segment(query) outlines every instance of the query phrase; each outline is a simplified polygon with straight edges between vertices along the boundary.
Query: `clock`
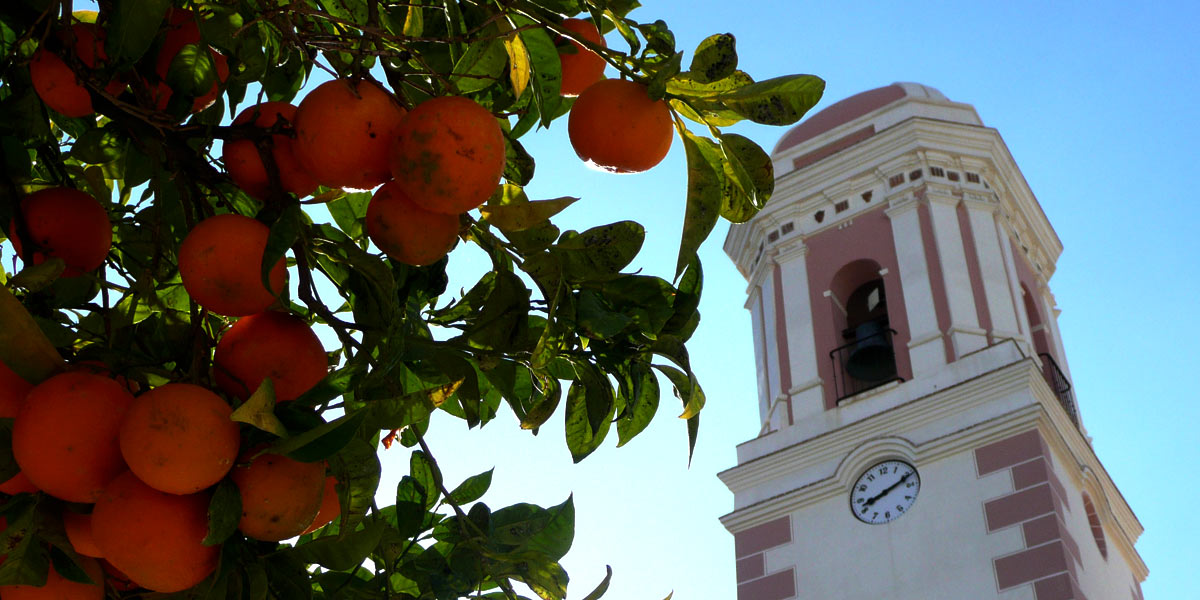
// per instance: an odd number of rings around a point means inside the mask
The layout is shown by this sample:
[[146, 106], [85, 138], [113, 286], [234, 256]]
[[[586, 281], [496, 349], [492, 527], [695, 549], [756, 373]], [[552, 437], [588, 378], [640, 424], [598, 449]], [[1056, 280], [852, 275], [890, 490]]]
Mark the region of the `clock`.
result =
[[895, 520], [910, 510], [915, 502], [920, 489], [920, 477], [915, 467], [905, 461], [897, 460], [887, 460], [874, 465], [862, 473], [854, 484], [850, 494], [850, 507], [855, 517], [868, 524], [883, 524]]

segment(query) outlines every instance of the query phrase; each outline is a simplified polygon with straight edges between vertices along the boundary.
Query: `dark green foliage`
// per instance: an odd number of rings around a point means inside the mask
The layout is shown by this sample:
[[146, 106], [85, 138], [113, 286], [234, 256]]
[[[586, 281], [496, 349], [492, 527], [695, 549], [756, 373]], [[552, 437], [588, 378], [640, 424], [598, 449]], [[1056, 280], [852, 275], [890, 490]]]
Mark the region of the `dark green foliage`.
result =
[[[244, 403], [233, 401], [249, 447], [324, 464], [336, 479], [341, 518], [291, 544], [254, 543], [236, 532], [241, 499], [228, 479], [211, 490], [208, 544], [223, 544], [220, 569], [208, 580], [171, 598], [441, 599], [467, 597], [518, 599], [515, 583], [546, 600], [565, 598], [569, 578], [559, 563], [573, 543], [574, 501], [547, 508], [524, 503], [494, 509], [485, 503], [490, 484], [505, 477], [505, 465], [458, 482], [446, 482], [424, 435], [439, 409], [478, 427], [491, 422], [504, 402], [530, 431], [561, 414], [571, 457], [577, 462], [601, 448], [615, 422], [617, 445], [628, 443], [651, 423], [668, 388], [681, 400], [689, 448], [694, 447], [705, 396], [689, 363], [686, 342], [697, 326], [703, 278], [697, 252], [720, 218], [743, 223], [765, 205], [773, 190], [771, 160], [753, 141], [718, 129], [743, 119], [772, 124], [794, 123], [819, 100], [824, 82], [806, 74], [756, 82], [739, 67], [733, 35], [713, 35], [686, 58], [666, 22], [636, 22], [634, 0], [518, 0], [511, 2], [308, 0], [284, 3], [262, 0], [106, 0], [98, 4], [108, 60], [89, 72], [50, 32], [71, 22], [55, 2], [15, 0], [0, 9], [0, 241], [20, 217], [19, 198], [43, 186], [84, 189], [106, 205], [115, 239], [104, 270], [68, 281], [56, 259], [0, 275], [0, 360], [35, 381], [78, 360], [96, 359], [144, 389], [179, 380], [213, 387], [212, 349], [231, 320], [201, 311], [182, 286], [177, 266], [179, 245], [192, 225], [214, 214], [237, 213], [255, 218], [271, 228], [261, 274], [286, 257], [293, 284], [277, 305], [335, 335], [328, 377], [299, 399], [276, 407], [269, 384]], [[407, 107], [446, 94], [469, 96], [500, 118], [508, 145], [504, 181], [480, 212], [462, 215], [459, 245], [475, 244], [493, 267], [463, 294], [447, 291], [449, 258], [421, 268], [400, 264], [375, 251], [363, 230], [371, 193], [320, 188], [311, 201], [274, 189], [265, 204], [246, 195], [220, 170], [215, 143], [257, 135], [225, 124], [244, 102], [297, 99], [314, 68], [345, 77], [371, 77], [374, 69]], [[523, 189], [535, 176], [535, 161], [520, 140], [568, 113], [573, 102], [560, 96], [559, 22], [568, 15], [589, 18], [629, 46], [603, 54], [613, 69], [670, 102], [688, 161], [686, 216], [674, 281], [628, 271], [648, 232], [637, 222], [596, 223], [582, 231], [560, 230], [551, 219], [587, 196], [529, 200]], [[0, 584], [42, 582], [50, 565], [73, 580], [84, 577], [61, 527], [62, 502], [46, 496], [17, 495], [0, 503], [8, 528], [0, 533]], [[68, 119], [45, 107], [31, 86], [28, 63], [40, 40], [67, 60], [90, 90], [98, 116]], [[202, 40], [184, 47], [164, 73], [155, 73], [168, 8], [193, 10]], [[394, 493], [380, 494], [380, 443], [408, 448], [409, 469]], [[231, 72], [214, 107], [191, 116], [191, 104], [217, 81], [213, 50], [227, 59]], [[17, 472], [10, 450], [11, 420], [0, 420], [0, 480]], [[304, 204], [324, 201], [333, 223], [319, 222]], [[164, 110], [153, 98], [160, 83], [175, 92]], [[103, 89], [112, 76], [130, 84], [114, 97]], [[587, 599], [599, 598], [608, 587], [611, 569]], [[680, 116], [700, 124], [694, 133]]]

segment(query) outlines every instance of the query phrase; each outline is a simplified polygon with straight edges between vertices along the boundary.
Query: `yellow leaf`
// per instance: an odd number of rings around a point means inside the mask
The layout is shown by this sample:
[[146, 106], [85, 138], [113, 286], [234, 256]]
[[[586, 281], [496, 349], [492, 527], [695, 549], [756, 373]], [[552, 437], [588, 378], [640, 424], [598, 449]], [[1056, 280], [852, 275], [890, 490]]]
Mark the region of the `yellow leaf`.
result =
[[231, 420], [249, 424], [259, 429], [276, 435], [280, 437], [287, 437], [288, 433], [282, 422], [273, 413], [276, 404], [273, 384], [270, 378], [266, 378], [259, 387], [244, 404], [232, 411]]
[[481, 214], [490, 223], [503, 231], [521, 231], [541, 224], [579, 199], [572, 197], [563, 197], [556, 199], [499, 204], [486, 204], [480, 207]]
[[510, 63], [509, 76], [516, 97], [520, 97], [528, 86], [531, 75], [531, 60], [527, 49], [520, 37], [514, 33], [504, 40], [505, 48], [508, 54]]
[[461, 379], [442, 386], [440, 386], [421, 393], [428, 393], [428, 398], [434, 407], [440, 407], [449, 397], [453, 395], [460, 386], [464, 383], [465, 379]]
[[7, 288], [0, 286], [0, 359], [14, 372], [31, 383], [39, 383], [66, 366], [60, 355], [31, 316]]

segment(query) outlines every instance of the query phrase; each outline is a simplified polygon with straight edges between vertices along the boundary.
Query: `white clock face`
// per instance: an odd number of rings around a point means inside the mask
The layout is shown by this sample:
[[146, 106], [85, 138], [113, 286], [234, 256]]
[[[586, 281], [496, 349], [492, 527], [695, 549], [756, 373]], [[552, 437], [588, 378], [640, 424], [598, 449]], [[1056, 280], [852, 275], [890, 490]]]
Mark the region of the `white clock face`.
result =
[[920, 488], [920, 479], [915, 467], [906, 462], [898, 460], [888, 460], [877, 464], [866, 470], [855, 483], [850, 495], [851, 510], [858, 519], [869, 524], [883, 524], [898, 518], [910, 510], [916, 499]]

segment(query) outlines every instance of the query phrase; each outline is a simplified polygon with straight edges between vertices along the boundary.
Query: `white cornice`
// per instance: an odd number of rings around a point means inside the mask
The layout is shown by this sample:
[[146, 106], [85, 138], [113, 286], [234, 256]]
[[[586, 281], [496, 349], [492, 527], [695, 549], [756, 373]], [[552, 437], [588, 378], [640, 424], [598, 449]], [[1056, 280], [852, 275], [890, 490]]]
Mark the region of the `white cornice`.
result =
[[929, 439], [911, 441], [915, 450], [914, 460], [932, 462], [949, 455], [970, 450], [1037, 426], [1077, 489], [1081, 486], [1084, 470], [1093, 473], [1107, 500], [1118, 544], [1141, 579], [1147, 570], [1133, 547], [1143, 528], [1084, 437], [1066, 415], [1032, 359], [1021, 359], [975, 378], [900, 405], [870, 417], [721, 472], [718, 477], [735, 493], [777, 480], [796, 480], [795, 488], [739, 509], [720, 518], [729, 531], [740, 531], [844, 492], [837, 465], [864, 441], [900, 436], [931, 424], [951, 421], [953, 416], [968, 412], [983, 418], [975, 424], [955, 431], [946, 431]]

